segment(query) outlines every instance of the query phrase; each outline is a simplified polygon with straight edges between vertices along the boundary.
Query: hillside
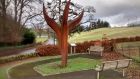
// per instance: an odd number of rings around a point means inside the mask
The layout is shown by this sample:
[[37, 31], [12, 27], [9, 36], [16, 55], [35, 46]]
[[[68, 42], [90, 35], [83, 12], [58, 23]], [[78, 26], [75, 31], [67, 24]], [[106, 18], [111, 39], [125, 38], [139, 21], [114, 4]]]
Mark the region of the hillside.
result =
[[93, 40], [102, 39], [103, 35], [103, 34], [107, 34], [107, 36], [109, 39], [114, 38], [129, 37], [140, 36], [140, 27], [128, 27], [126, 28], [103, 28], [97, 29], [87, 32], [83, 32], [79, 34], [77, 33], [73, 35], [75, 36], [70, 37], [69, 42], [71, 43], [80, 42], [89, 41]]

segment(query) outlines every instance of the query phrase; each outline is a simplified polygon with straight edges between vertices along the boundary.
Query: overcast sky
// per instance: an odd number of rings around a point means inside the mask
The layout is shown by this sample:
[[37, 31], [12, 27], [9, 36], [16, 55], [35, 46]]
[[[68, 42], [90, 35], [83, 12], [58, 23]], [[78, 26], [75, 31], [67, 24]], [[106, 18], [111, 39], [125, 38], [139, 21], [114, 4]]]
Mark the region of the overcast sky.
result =
[[95, 7], [96, 11], [95, 16], [96, 18], [100, 18], [104, 20], [107, 20], [112, 26], [117, 25], [126, 25], [128, 23], [132, 22], [136, 22], [140, 21], [140, 0], [72, 0], [72, 1], [82, 5], [85, 6], [90, 5]]

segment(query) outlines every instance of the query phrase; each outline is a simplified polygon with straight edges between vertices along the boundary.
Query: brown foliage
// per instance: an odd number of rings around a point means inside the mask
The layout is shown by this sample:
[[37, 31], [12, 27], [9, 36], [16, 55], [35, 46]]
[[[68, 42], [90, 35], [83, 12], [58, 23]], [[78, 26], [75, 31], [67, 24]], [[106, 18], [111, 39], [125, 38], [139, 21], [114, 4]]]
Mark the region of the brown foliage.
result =
[[136, 41], [140, 41], [140, 36], [137, 36], [135, 37]]
[[50, 56], [59, 55], [60, 54], [60, 50], [59, 50], [58, 46], [52, 45], [41, 45], [36, 48], [36, 52], [41, 56]]
[[[20, 42], [22, 38], [21, 35], [21, 31], [19, 25], [16, 23], [15, 22], [12, 18], [13, 17], [7, 16], [6, 21], [6, 22], [5, 26], [1, 25], [0, 26], [0, 43], [11, 44], [19, 43]], [[0, 25], [2, 23], [1, 19], [2, 19], [0, 16]]]
[[120, 59], [122, 56], [121, 54], [113, 52], [108, 52], [110, 53], [103, 53], [103, 59], [107, 60], [108, 61]]

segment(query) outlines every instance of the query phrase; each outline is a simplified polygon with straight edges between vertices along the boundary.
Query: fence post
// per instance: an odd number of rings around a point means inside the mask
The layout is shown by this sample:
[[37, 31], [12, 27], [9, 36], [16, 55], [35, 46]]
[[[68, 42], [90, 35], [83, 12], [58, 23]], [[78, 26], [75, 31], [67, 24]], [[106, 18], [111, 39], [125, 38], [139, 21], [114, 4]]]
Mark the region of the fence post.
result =
[[122, 54], [125, 55], [124, 53], [123, 46], [122, 44], [121, 48], [122, 46]]
[[140, 46], [139, 48], [139, 58], [140, 56]]
[[131, 57], [130, 50], [131, 50], [129, 45], [128, 48], [129, 57]]

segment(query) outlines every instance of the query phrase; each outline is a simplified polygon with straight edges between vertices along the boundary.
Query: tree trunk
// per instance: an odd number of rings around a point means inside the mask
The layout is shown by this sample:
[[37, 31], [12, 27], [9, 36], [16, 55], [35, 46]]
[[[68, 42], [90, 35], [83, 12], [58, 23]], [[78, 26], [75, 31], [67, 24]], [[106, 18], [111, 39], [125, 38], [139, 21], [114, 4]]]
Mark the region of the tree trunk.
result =
[[45, 19], [47, 23], [55, 32], [59, 42], [58, 43], [59, 47], [62, 57], [61, 65], [62, 67], [66, 67], [67, 65], [68, 50], [68, 37], [69, 31], [77, 26], [80, 22], [83, 16], [84, 12], [83, 10], [82, 13], [78, 16], [80, 17], [75, 18], [73, 21], [69, 22], [68, 21], [68, 17], [69, 11], [70, 1], [72, 0], [68, 0], [65, 7], [62, 19], [61, 26], [58, 25], [60, 24], [58, 24], [51, 18], [50, 18], [45, 10], [46, 10], [44, 4], [43, 7], [43, 12]]
[[68, 31], [65, 31], [68, 29], [64, 29], [66, 30], [62, 32], [60, 37], [58, 37], [59, 42], [59, 46], [61, 55], [61, 65], [62, 67], [66, 67], [67, 66], [67, 62], [68, 52]]

